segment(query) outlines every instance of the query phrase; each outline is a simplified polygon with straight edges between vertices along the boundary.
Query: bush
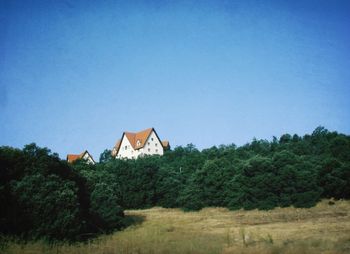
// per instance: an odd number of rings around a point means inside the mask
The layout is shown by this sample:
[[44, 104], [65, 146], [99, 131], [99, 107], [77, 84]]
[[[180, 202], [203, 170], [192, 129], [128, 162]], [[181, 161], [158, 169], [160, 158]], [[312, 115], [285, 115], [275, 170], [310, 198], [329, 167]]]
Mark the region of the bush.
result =
[[50, 152], [48, 148], [40, 148], [30, 143], [21, 150], [8, 147], [0, 147], [0, 201], [2, 205], [0, 212], [0, 233], [7, 235], [19, 235], [26, 238], [37, 238], [77, 240], [87, 233], [107, 232], [124, 227], [123, 209], [145, 208], [154, 206], [179, 207], [188, 210], [198, 210], [207, 206], [224, 206], [233, 209], [271, 209], [277, 206], [311, 207], [323, 197], [332, 198], [350, 198], [350, 137], [318, 127], [312, 134], [303, 136], [285, 134], [279, 139], [274, 137], [272, 141], [256, 140], [238, 148], [234, 145], [214, 147], [200, 151], [191, 144], [184, 147], [177, 147], [172, 151], [168, 151], [162, 156], [151, 156], [134, 160], [124, 160], [112, 159], [108, 150], [103, 151], [99, 165], [89, 165], [81, 161], [71, 165], [59, 159], [58, 155]]

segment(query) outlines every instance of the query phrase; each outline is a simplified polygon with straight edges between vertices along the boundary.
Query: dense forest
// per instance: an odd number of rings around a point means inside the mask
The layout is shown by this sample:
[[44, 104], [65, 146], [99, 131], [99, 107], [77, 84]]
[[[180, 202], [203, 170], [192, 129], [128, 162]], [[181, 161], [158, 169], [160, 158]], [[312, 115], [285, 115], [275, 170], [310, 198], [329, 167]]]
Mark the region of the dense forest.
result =
[[97, 233], [104, 233], [125, 227], [128, 223], [123, 213], [123, 209], [145, 208], [154, 206], [177, 207], [186, 210], [197, 210], [209, 206], [219, 206], [231, 209], [270, 209], [279, 206], [311, 207], [322, 198], [350, 199], [350, 136], [329, 131], [322, 127], [318, 127], [309, 135], [302, 136], [285, 134], [278, 138], [274, 137], [272, 141], [254, 139], [244, 146], [237, 147], [233, 144], [214, 147], [200, 151], [192, 144], [168, 151], [162, 156], [152, 156], [131, 160], [120, 160], [112, 158], [108, 149], [100, 155], [100, 163], [92, 166], [80, 160], [71, 165], [46, 148], [41, 148], [33, 144], [26, 145], [22, 150], [9, 147], [0, 147], [0, 201], [2, 205], [0, 212], [0, 227], [2, 235], [17, 236], [23, 239], [80, 240]]

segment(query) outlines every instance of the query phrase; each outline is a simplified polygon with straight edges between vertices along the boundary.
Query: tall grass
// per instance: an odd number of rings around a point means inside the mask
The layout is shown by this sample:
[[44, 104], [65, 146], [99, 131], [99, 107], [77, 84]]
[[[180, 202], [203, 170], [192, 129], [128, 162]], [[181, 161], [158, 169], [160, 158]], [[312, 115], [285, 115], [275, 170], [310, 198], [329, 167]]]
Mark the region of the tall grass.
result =
[[250, 211], [229, 211], [224, 208], [206, 208], [198, 212], [184, 212], [178, 209], [155, 208], [144, 210], [133, 210], [125, 212], [129, 216], [144, 218], [143, 222], [133, 225], [122, 231], [109, 235], [102, 236], [86, 243], [78, 243], [74, 244], [62, 243], [50, 246], [42, 242], [32, 242], [24, 244], [12, 242], [2, 251], [6, 253], [46, 253], [50, 254], [65, 253], [97, 254], [166, 253], [258, 253], [264, 254], [285, 253], [350, 253], [350, 201], [335, 201], [333, 205], [329, 205], [327, 201], [323, 201], [315, 207], [307, 209], [287, 208], [279, 208], [269, 211], [260, 211], [256, 210]]

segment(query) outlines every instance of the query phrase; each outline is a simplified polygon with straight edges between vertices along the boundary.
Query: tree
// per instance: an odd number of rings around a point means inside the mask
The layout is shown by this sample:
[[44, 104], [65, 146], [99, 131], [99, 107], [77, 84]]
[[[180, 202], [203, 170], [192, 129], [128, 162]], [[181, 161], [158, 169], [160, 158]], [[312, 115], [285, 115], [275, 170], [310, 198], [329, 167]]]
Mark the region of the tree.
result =
[[331, 158], [324, 161], [320, 167], [318, 177], [318, 185], [323, 188], [322, 196], [328, 198], [334, 198], [338, 199], [343, 198], [349, 198], [349, 187], [350, 179], [350, 172], [347, 166], [337, 160], [338, 159]]
[[0, 147], [0, 201], [2, 205], [0, 212], [0, 233], [21, 236], [27, 238], [45, 237], [49, 239], [59, 239], [76, 240], [85, 233], [110, 231], [124, 226], [123, 208], [143, 208], [155, 206], [178, 207], [188, 210], [197, 210], [207, 206], [223, 206], [233, 209], [271, 209], [277, 206], [311, 207], [322, 198], [350, 198], [350, 136], [331, 132], [319, 126], [312, 134], [303, 136], [284, 134], [280, 138], [274, 137], [272, 141], [254, 139], [241, 147], [221, 145], [200, 151], [192, 144], [177, 147], [172, 151], [168, 151], [162, 156], [149, 156], [135, 160], [126, 160], [112, 159], [107, 149], [100, 155], [100, 164], [92, 165], [79, 161], [73, 164], [68, 164], [47, 148], [40, 148], [33, 143], [25, 146], [22, 150], [9, 147]]
[[13, 182], [12, 187], [13, 192], [20, 204], [20, 206], [23, 212], [22, 215], [25, 219], [21, 222], [25, 222], [27, 233], [35, 238], [40, 237], [44, 237], [50, 239], [73, 239], [81, 232], [82, 222], [79, 217], [79, 210], [77, 193], [78, 189], [75, 183], [71, 181], [66, 181], [55, 175], [49, 175], [45, 177], [42, 175], [37, 173], [32, 175], [28, 175], [24, 177], [19, 181]]
[[106, 148], [103, 152], [103, 153], [100, 154], [99, 162], [101, 163], [105, 163], [110, 161], [114, 159], [112, 156], [111, 150], [107, 149]]
[[106, 183], [102, 182], [98, 183], [94, 186], [94, 189], [91, 194], [91, 205], [90, 212], [98, 216], [101, 220], [102, 225], [99, 226], [108, 230], [122, 228], [120, 227], [124, 226], [123, 221], [124, 214], [122, 209], [118, 203], [118, 198], [112, 187]]
[[226, 202], [225, 193], [226, 195], [225, 189], [227, 182], [234, 173], [229, 169], [227, 161], [216, 159], [214, 160], [208, 160], [204, 163], [203, 167], [197, 170], [192, 176], [190, 180], [183, 193], [183, 204], [186, 209], [191, 210], [197, 210], [206, 206], [226, 206], [225, 200]]
[[247, 209], [259, 208], [260, 209], [270, 209], [276, 206], [278, 202], [278, 198], [276, 195], [277, 184], [274, 169], [270, 158], [261, 156], [255, 156], [242, 165], [241, 169], [238, 173], [232, 180], [230, 184], [231, 188], [230, 187], [231, 194], [229, 197], [229, 207], [232, 209], [236, 209], [240, 207]]

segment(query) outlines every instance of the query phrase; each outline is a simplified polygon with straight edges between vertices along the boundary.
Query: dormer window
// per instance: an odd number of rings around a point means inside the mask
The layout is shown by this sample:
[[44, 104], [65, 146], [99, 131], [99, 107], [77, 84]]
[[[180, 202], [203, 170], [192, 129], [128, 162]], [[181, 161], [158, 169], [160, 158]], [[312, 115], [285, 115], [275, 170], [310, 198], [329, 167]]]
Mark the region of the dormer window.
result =
[[141, 144], [140, 140], [137, 140], [137, 146], [140, 146]]

